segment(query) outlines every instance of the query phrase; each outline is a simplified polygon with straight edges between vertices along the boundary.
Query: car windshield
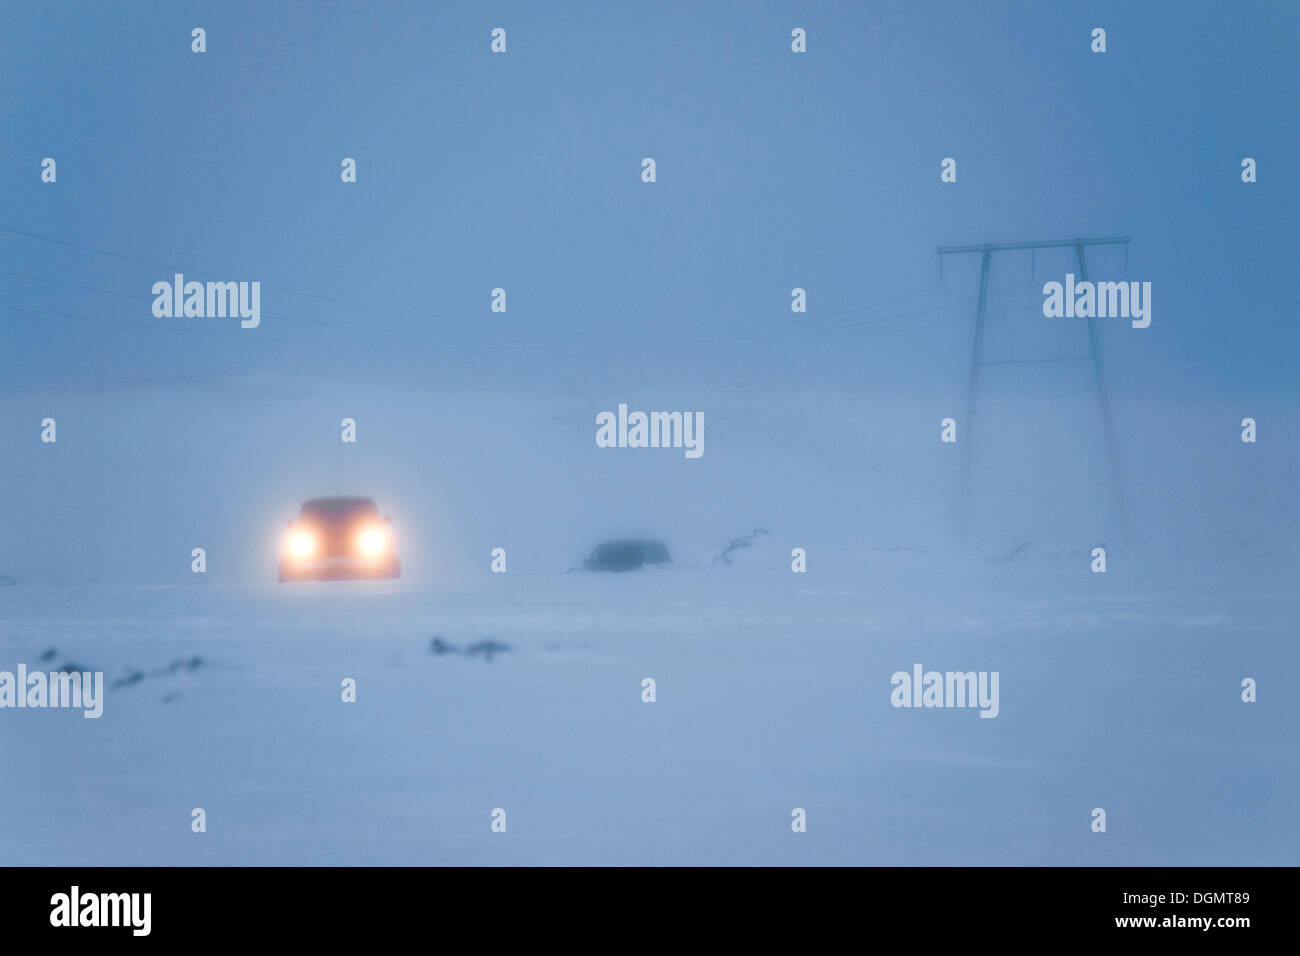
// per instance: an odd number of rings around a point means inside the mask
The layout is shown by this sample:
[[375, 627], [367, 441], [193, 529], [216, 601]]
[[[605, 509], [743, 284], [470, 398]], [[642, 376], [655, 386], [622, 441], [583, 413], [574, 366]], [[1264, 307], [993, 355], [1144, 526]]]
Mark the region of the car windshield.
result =
[[340, 498], [316, 499], [305, 502], [302, 506], [300, 514], [301, 519], [310, 521], [335, 522], [364, 517], [374, 517], [378, 515], [378, 510], [373, 500], [366, 498], [344, 497]]

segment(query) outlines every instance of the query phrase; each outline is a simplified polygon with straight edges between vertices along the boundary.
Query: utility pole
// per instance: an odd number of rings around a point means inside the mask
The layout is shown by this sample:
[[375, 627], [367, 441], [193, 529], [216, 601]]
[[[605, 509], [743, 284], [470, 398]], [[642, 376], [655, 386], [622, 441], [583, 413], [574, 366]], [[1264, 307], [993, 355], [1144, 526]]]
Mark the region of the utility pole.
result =
[[[1080, 280], [1087, 281], [1085, 247], [1095, 245], [1128, 245], [1129, 236], [951, 246], [940, 246], [937, 251], [941, 257], [955, 254], [980, 253], [982, 258], [979, 296], [977, 307], [966, 418], [962, 426], [965, 436], [960, 513], [960, 528], [965, 531], [970, 508], [971, 473], [980, 370], [985, 365], [1012, 364], [1032, 364], [1077, 361], [1073, 358], [1050, 358], [1022, 360], [1011, 362], [985, 362], [982, 357], [990, 259], [994, 252], [1048, 248], [1073, 248], [1077, 256]], [[1117, 448], [1101, 365], [1100, 347], [1094, 318], [1088, 317], [1090, 354], [1102, 417], [1116, 510], [1122, 528], [1126, 525], [1127, 518], [1119, 467]]]

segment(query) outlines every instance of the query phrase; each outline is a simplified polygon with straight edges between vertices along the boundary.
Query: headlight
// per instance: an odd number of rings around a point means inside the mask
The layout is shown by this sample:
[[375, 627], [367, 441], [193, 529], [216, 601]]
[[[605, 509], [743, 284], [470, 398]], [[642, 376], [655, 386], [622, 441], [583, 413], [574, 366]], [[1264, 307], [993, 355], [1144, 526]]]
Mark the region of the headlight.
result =
[[358, 540], [359, 548], [364, 555], [371, 556], [378, 555], [386, 549], [388, 542], [387, 535], [380, 529], [376, 527], [371, 527], [362, 532]]
[[289, 544], [289, 551], [294, 557], [305, 558], [313, 553], [317, 544], [315, 536], [305, 531], [297, 531], [290, 535]]

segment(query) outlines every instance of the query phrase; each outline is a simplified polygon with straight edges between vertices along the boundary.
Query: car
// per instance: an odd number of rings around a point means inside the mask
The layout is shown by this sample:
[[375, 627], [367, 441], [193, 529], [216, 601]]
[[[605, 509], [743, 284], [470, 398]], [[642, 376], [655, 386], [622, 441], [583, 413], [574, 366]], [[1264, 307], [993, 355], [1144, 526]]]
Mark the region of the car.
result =
[[359, 495], [309, 499], [303, 502], [297, 520], [290, 520], [282, 542], [278, 570], [278, 581], [332, 580], [358, 578], [396, 578], [400, 576], [400, 566], [390, 516], [381, 516], [373, 499]]
[[623, 539], [604, 542], [597, 546], [585, 563], [587, 570], [620, 572], [635, 570], [649, 564], [662, 566], [670, 564], [670, 558], [667, 547], [661, 541], [642, 539]]

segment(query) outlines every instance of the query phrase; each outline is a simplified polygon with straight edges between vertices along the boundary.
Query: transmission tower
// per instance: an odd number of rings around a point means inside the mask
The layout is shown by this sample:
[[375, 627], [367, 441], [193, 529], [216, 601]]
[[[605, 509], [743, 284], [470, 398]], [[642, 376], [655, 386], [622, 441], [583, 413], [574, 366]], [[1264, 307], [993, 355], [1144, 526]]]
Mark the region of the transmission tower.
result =
[[1100, 350], [1095, 318], [1087, 317], [1090, 356], [1083, 358], [1048, 358], [1008, 361], [985, 361], [982, 356], [988, 286], [991, 257], [996, 252], [1030, 250], [1045, 248], [1074, 248], [1077, 258], [1080, 281], [1087, 281], [1086, 247], [1098, 245], [1128, 245], [1129, 237], [1113, 237], [1039, 241], [938, 247], [941, 269], [944, 255], [981, 253], [982, 261], [966, 416], [963, 428], [965, 434], [960, 513], [961, 528], [965, 530], [970, 506], [971, 471], [980, 371], [983, 366], [1007, 364], [1042, 364], [1091, 360], [1102, 419], [1116, 512], [1122, 528], [1127, 524], [1127, 518], [1112, 419], [1103, 376]]

